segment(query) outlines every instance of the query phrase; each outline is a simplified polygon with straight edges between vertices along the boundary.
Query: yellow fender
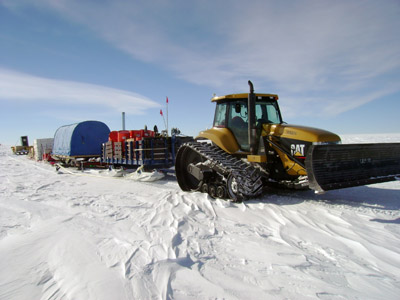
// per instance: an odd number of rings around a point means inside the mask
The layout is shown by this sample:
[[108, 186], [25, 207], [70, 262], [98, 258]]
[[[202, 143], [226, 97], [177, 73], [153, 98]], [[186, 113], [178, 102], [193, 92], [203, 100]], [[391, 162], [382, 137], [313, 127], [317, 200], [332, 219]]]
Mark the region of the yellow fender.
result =
[[233, 134], [230, 129], [224, 128], [220, 128], [214, 127], [214, 128], [200, 132], [196, 139], [206, 139], [210, 140], [215, 144], [226, 152], [230, 154], [236, 153], [240, 148]]

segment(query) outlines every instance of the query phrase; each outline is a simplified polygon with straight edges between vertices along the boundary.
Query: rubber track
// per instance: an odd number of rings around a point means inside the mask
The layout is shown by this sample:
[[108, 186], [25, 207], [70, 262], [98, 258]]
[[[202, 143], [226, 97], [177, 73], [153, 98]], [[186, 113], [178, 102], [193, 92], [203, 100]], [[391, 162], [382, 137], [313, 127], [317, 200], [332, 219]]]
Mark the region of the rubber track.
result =
[[227, 153], [218, 147], [208, 143], [191, 142], [184, 145], [184, 146], [189, 147], [203, 157], [204, 161], [208, 161], [207, 164], [210, 168], [221, 175], [227, 180], [231, 176], [236, 179], [238, 185], [237, 200], [242, 201], [260, 195], [262, 192], [263, 185], [261, 172], [250, 164]]

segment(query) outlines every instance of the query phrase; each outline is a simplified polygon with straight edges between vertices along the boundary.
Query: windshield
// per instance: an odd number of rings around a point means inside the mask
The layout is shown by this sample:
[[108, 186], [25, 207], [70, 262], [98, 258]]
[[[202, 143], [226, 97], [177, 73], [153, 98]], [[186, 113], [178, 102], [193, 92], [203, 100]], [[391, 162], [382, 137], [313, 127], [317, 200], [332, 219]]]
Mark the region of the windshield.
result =
[[[231, 127], [232, 121], [233, 119], [237, 120], [241, 119], [243, 121], [247, 123], [248, 122], [247, 109], [247, 101], [243, 99], [241, 101], [218, 103], [216, 109], [214, 120], [214, 127]], [[269, 101], [257, 101], [255, 109], [256, 119], [257, 124], [262, 124], [269, 123], [278, 124], [282, 123], [281, 117], [276, 101]]]
[[[241, 149], [247, 151], [249, 150], [248, 131], [248, 106], [247, 99], [238, 99], [235, 101], [229, 101], [217, 103], [214, 119], [214, 127], [225, 128], [229, 128], [234, 135]], [[277, 102], [266, 99], [259, 100], [255, 103], [255, 119], [257, 128], [260, 129], [262, 124], [281, 124], [282, 122]]]

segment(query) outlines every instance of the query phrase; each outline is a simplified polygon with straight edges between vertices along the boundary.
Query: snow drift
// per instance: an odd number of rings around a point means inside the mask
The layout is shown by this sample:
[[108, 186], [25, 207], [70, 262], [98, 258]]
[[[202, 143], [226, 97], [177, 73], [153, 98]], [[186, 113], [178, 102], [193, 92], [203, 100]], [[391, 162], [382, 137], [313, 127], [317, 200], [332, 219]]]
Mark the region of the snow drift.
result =
[[[137, 182], [116, 177], [78, 176], [64, 172], [59, 174], [49, 165], [11, 154], [9, 148], [1, 147], [0, 155], [0, 299], [255, 299], [398, 299], [400, 292], [400, 182], [396, 182], [332, 191], [322, 195], [315, 195], [310, 191], [273, 191], [249, 202], [238, 204], [211, 199], [206, 194], [181, 192], [173, 176], [169, 176], [157, 182]], [[373, 136], [376, 141], [395, 141], [392, 136]], [[345, 137], [344, 141], [352, 141], [351, 137]], [[400, 142], [400, 134], [395, 137]]]

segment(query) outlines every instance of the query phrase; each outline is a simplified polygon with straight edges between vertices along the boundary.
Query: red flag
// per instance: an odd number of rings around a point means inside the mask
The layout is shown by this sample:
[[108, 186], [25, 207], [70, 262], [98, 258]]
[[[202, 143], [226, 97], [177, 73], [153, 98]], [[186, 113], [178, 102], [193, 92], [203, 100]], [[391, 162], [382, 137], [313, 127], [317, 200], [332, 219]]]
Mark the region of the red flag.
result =
[[166, 98], [166, 103], [168, 104], [169, 103], [168, 98], [167, 96]]
[[161, 109], [160, 111], [160, 115], [163, 116], [163, 113]]

